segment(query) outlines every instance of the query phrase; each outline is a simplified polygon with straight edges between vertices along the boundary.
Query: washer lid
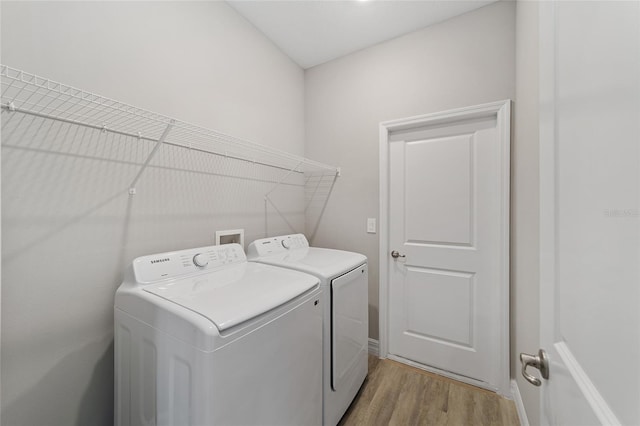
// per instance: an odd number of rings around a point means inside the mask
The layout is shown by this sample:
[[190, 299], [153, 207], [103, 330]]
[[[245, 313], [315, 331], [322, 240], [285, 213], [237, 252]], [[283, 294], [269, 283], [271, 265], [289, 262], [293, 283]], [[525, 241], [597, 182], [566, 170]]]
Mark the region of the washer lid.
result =
[[154, 294], [204, 316], [211, 320], [221, 332], [256, 317], [293, 299], [318, 285], [318, 279], [310, 275], [263, 264], [242, 262], [244, 263], [185, 279], [148, 285], [144, 287], [145, 291]]
[[315, 275], [316, 276], [329, 279], [349, 271], [367, 262], [367, 258], [363, 254], [339, 250], [311, 247], [307, 247], [290, 250], [290, 251], [269, 256], [259, 257], [250, 260], [294, 269]]

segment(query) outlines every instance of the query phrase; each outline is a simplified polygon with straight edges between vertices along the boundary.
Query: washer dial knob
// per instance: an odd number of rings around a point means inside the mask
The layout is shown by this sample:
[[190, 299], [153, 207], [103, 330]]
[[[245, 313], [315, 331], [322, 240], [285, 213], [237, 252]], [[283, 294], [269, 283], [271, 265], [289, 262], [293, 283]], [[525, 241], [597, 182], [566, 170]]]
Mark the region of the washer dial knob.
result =
[[202, 253], [198, 253], [200, 254], [196, 254], [193, 258], [193, 262], [196, 266], [200, 267], [204, 267], [208, 265], [209, 261], [208, 257], [204, 254]]
[[286, 249], [289, 249], [291, 246], [291, 244], [289, 240], [282, 240], [281, 242], [282, 246]]

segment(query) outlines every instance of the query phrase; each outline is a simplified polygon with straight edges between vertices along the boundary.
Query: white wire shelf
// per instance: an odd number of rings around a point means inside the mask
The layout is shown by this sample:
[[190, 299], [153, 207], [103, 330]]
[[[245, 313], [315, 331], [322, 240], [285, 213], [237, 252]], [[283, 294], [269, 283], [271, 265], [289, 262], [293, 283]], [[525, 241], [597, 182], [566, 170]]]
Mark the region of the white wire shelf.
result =
[[[17, 112], [137, 138], [158, 143], [157, 148], [163, 143], [269, 167], [273, 167], [295, 173], [315, 174], [339, 176], [340, 172], [339, 168], [276, 149], [241, 139], [133, 106], [0, 64], [0, 74], [2, 91], [0, 102], [3, 111]], [[134, 181], [133, 186], [153, 157], [152, 153]]]

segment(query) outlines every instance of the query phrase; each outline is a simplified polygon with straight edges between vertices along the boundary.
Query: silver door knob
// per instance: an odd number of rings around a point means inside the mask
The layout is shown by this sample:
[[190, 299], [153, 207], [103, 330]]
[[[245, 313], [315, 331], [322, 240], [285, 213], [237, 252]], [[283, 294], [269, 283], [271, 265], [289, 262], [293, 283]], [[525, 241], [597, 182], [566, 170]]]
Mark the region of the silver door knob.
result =
[[400, 255], [400, 253], [398, 251], [394, 250], [391, 252], [391, 256], [395, 259], [399, 258], [400, 257], [404, 258], [407, 256], [405, 255]]
[[522, 365], [522, 374], [526, 380], [535, 386], [541, 386], [541, 380], [532, 375], [526, 372], [526, 368], [529, 366], [539, 369], [541, 374], [542, 378], [547, 379], [549, 378], [549, 367], [548, 358], [545, 351], [543, 349], [539, 349], [538, 355], [536, 356], [524, 353], [520, 353], [520, 358]]

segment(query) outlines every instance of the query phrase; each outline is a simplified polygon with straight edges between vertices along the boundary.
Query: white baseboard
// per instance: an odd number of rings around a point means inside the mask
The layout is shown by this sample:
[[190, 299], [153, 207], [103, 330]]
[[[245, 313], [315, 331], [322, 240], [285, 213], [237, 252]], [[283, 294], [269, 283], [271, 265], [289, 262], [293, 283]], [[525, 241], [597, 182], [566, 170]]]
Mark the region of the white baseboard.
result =
[[376, 357], [379, 356], [379, 341], [375, 339], [369, 338], [368, 341], [368, 350], [369, 354], [376, 356]]
[[511, 389], [513, 398], [521, 426], [529, 426], [529, 422], [526, 413], [522, 398], [516, 381], [511, 379]]

